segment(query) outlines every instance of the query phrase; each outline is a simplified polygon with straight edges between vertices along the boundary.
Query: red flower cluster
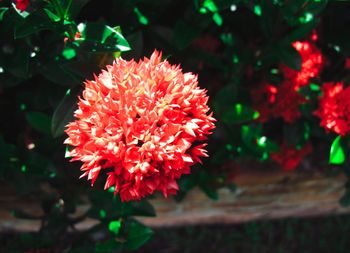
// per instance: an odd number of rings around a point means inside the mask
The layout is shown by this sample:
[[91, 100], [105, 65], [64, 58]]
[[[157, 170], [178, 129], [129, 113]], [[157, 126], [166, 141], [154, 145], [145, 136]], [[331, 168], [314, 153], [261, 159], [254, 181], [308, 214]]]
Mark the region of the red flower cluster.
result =
[[280, 69], [284, 75], [284, 80], [280, 85], [265, 84], [259, 85], [259, 87], [251, 90], [251, 95], [254, 107], [260, 114], [259, 121], [264, 122], [271, 118], [275, 118], [282, 117], [285, 121], [290, 123], [293, 122], [300, 117], [299, 106], [307, 101], [298, 91], [300, 87], [307, 85], [310, 79], [318, 76], [321, 70], [323, 62], [323, 58], [319, 50], [310, 42], [300, 42], [298, 41], [292, 44], [301, 55], [302, 59], [302, 67], [300, 71], [294, 70], [284, 65], [280, 65]]
[[258, 119], [261, 122], [265, 122], [272, 118], [276, 118], [281, 117], [287, 122], [292, 122], [301, 116], [300, 115], [299, 106], [307, 101], [305, 98], [294, 90], [294, 83], [285, 81], [279, 86], [268, 84], [263, 84], [256, 88], [257, 89], [252, 89], [251, 94], [253, 104], [260, 115]]
[[25, 11], [30, 4], [30, 1], [28, 0], [16, 0], [16, 8], [22, 12]]
[[79, 108], [75, 113], [76, 120], [68, 124], [66, 131], [69, 137], [64, 142], [75, 147], [70, 153], [72, 161], [79, 160], [83, 162], [81, 170], [85, 173], [81, 174], [91, 179], [93, 185], [101, 171], [105, 171], [108, 175], [105, 185], [105, 189], [115, 186], [115, 192], [120, 194], [122, 201], [137, 200], [151, 194], [155, 191], [161, 191], [164, 195], [175, 194], [178, 189], [176, 181], [182, 174], [190, 173], [190, 166], [201, 161], [200, 157], [208, 157], [204, 148], [206, 144], [194, 144], [206, 140], [214, 126], [214, 119], [208, 111], [206, 91], [198, 87], [197, 77], [191, 73], [183, 73], [179, 67], [170, 64], [166, 61], [161, 61], [161, 53], [155, 51], [150, 58], [146, 58], [137, 62], [118, 59], [92, 81], [86, 81], [83, 97], [79, 99]]
[[320, 125], [329, 131], [332, 131], [343, 136], [350, 132], [350, 87], [344, 88], [343, 83], [339, 82], [337, 83], [326, 83], [322, 86], [322, 90], [323, 94], [320, 98], [319, 103], [319, 107], [315, 114], [317, 116], [321, 119]]
[[296, 91], [301, 87], [305, 86], [309, 83], [310, 79], [318, 76], [322, 68], [324, 60], [322, 55], [320, 51], [313, 43], [306, 41], [302, 42], [298, 41], [292, 44], [293, 46], [298, 52], [301, 56], [302, 60], [301, 70], [299, 71], [290, 68], [284, 65], [281, 66], [281, 69], [284, 74], [285, 79], [292, 80], [294, 83], [294, 88]]
[[312, 151], [312, 147], [310, 143], [305, 144], [301, 149], [295, 149], [294, 147], [290, 147], [284, 144], [281, 146], [281, 150], [277, 153], [271, 153], [270, 156], [271, 160], [275, 161], [277, 163], [286, 171], [291, 171], [297, 168], [297, 167], [306, 155], [310, 154]]

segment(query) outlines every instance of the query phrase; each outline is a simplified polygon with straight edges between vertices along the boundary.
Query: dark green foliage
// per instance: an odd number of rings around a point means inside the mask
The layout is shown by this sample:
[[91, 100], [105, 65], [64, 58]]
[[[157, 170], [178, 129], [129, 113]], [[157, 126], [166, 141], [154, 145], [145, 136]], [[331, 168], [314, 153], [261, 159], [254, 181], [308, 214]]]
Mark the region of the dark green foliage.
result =
[[[198, 74], [200, 87], [207, 89], [210, 97], [209, 103], [217, 120], [217, 127], [209, 141], [209, 159], [204, 159], [204, 165], [193, 166], [191, 175], [183, 176], [179, 181], [180, 191], [176, 199], [180, 201], [191, 188], [198, 186], [212, 199], [218, 199], [216, 188], [225, 186], [235, 189], [228, 179], [232, 171], [231, 164], [245, 159], [268, 160], [271, 153], [278, 152], [282, 143], [299, 148], [309, 141], [315, 144], [315, 167], [327, 165], [330, 150], [330, 163], [337, 164], [348, 174], [349, 159], [345, 159], [349, 145], [347, 137], [335, 139], [319, 127], [319, 120], [312, 114], [317, 108], [323, 82], [349, 80], [349, 70], [345, 68], [345, 61], [350, 55], [349, 15], [350, 4], [346, 1], [218, 0], [140, 1], [56, 0], [30, 0], [30, 6], [23, 12], [15, 9], [10, 0], [0, 1], [0, 183], [14, 186], [18, 195], [26, 197], [34, 197], [42, 206], [43, 215], [37, 216], [22, 210], [13, 210], [16, 217], [42, 220], [43, 226], [38, 234], [18, 234], [18, 243], [7, 242], [4, 252], [21, 252], [33, 249], [54, 248], [69, 252], [88, 252], [94, 249], [98, 252], [114, 252], [131, 251], [144, 244], [153, 235], [151, 230], [129, 217], [134, 216], [155, 216], [154, 208], [145, 200], [137, 202], [121, 203], [119, 196], [103, 189], [103, 173], [91, 190], [89, 184], [78, 179], [80, 163], [69, 163], [65, 156], [66, 148], [63, 144], [65, 126], [71, 121], [86, 80], [91, 79], [116, 57], [137, 60], [157, 49], [173, 64], [180, 64], [184, 71]], [[287, 123], [279, 118], [266, 122], [259, 122], [259, 114], [253, 104], [251, 91], [255, 86], [266, 82], [278, 86], [285, 79], [278, 66], [285, 65], [295, 70], [300, 70], [302, 61], [301, 57], [291, 44], [298, 40], [309, 40], [313, 30], [317, 31], [319, 39], [315, 43], [327, 59], [324, 71], [307, 86], [297, 91], [310, 102], [300, 106], [301, 118], [293, 123]], [[232, 247], [238, 252], [248, 249], [252, 252], [287, 252], [281, 243], [274, 250], [264, 251], [258, 246], [265, 242], [269, 245], [276, 241], [271, 237], [282, 238], [277, 232], [259, 236], [264, 231], [272, 231], [275, 227], [269, 223], [253, 224], [244, 227], [229, 240], [246, 242]], [[284, 242], [289, 243], [293, 237], [298, 236], [298, 243], [307, 251], [311, 248], [307, 233], [297, 234], [291, 222], [284, 230]], [[97, 225], [87, 231], [77, 232], [70, 238], [67, 233], [87, 217], [97, 219]], [[82, 216], [76, 217], [77, 206], [86, 202], [92, 205]], [[341, 202], [344, 206], [349, 204], [349, 189], [346, 185], [346, 192]], [[334, 253], [347, 246], [346, 241], [334, 246]], [[327, 232], [323, 232], [325, 236], [319, 240], [319, 244], [326, 244]]]

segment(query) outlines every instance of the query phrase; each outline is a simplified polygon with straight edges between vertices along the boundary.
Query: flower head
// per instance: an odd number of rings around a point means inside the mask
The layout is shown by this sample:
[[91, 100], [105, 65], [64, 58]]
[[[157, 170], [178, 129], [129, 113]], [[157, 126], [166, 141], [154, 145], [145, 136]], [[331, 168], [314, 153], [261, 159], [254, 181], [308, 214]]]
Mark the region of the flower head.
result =
[[319, 75], [323, 65], [324, 60], [322, 55], [318, 48], [311, 42], [307, 41], [297, 41], [292, 44], [301, 56], [302, 62], [300, 71], [292, 69], [284, 65], [280, 66], [283, 72], [286, 79], [293, 80], [294, 84], [294, 89], [297, 90], [301, 87], [307, 85], [311, 78], [315, 78]]
[[115, 193], [119, 193], [123, 201], [136, 200], [151, 194], [155, 191], [161, 191], [164, 196], [175, 194], [178, 189], [176, 181], [182, 174], [190, 173], [190, 166], [201, 161], [201, 157], [208, 157], [205, 149], [206, 143], [196, 144], [206, 140], [214, 126], [215, 119], [208, 113], [209, 109], [207, 105], [208, 97], [205, 90], [198, 87], [197, 77], [191, 73], [183, 73], [179, 66], [172, 65], [167, 61], [161, 61], [161, 53], [155, 51], [149, 59], [145, 58], [137, 63], [133, 60], [127, 61], [120, 58], [92, 80], [85, 82], [85, 89], [79, 101], [79, 107], [75, 114], [76, 120], [68, 124], [66, 131], [69, 137], [64, 141], [75, 148], [70, 152], [72, 159], [84, 162], [81, 168], [83, 172], [82, 177], [87, 176], [94, 184], [100, 172], [108, 173], [105, 188], [115, 187]]
[[350, 132], [350, 87], [344, 88], [343, 83], [340, 82], [336, 83], [326, 83], [322, 86], [322, 90], [323, 94], [320, 98], [319, 103], [319, 107], [315, 114], [317, 116], [321, 119], [320, 125], [326, 129], [326, 130], [334, 132], [343, 136]]
[[22, 12], [25, 11], [30, 4], [30, 1], [28, 0], [16, 0], [16, 8]]
[[299, 109], [300, 105], [305, 103], [306, 99], [300, 94], [294, 90], [294, 83], [287, 80], [285, 80], [278, 86], [270, 84], [264, 84], [260, 85], [255, 89], [251, 89], [251, 95], [253, 103], [254, 108], [258, 111], [260, 115], [258, 121], [262, 122], [266, 122], [271, 118], [277, 118], [281, 117], [287, 122], [292, 123], [301, 116]]
[[307, 102], [307, 100], [303, 95], [299, 93], [299, 89], [309, 83], [310, 79], [318, 77], [323, 65], [323, 58], [321, 53], [313, 43], [307, 41], [303, 42], [297, 41], [292, 44], [302, 57], [302, 64], [300, 72], [281, 64], [280, 69], [284, 76], [284, 80], [279, 85], [263, 84], [259, 85], [256, 89], [252, 89], [251, 94], [254, 107], [261, 114], [257, 121], [265, 122], [271, 118], [276, 118], [280, 117], [284, 119], [284, 121], [291, 123], [298, 119], [301, 115], [299, 107]]

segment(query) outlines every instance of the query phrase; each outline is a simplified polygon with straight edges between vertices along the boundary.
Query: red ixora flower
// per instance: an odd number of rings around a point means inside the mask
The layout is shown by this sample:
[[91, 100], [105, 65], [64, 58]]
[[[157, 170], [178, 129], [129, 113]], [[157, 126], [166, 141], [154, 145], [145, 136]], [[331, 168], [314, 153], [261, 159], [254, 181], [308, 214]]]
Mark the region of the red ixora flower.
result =
[[342, 81], [337, 83], [325, 83], [322, 87], [322, 91], [323, 93], [319, 100], [319, 108], [313, 113], [321, 119], [320, 125], [329, 131], [332, 131], [343, 136], [350, 132], [350, 87], [344, 88]]
[[92, 186], [102, 170], [108, 175], [105, 185], [105, 189], [115, 186], [115, 192], [120, 194], [122, 201], [138, 200], [157, 191], [161, 191], [164, 196], [175, 194], [178, 189], [176, 181], [182, 174], [189, 174], [190, 166], [201, 161], [201, 157], [207, 157], [205, 143], [197, 144], [206, 140], [214, 126], [214, 120], [207, 105], [208, 97], [205, 90], [198, 87], [197, 76], [191, 73], [183, 73], [179, 66], [172, 65], [167, 61], [161, 61], [161, 53], [155, 51], [149, 59], [145, 58], [139, 62], [117, 59], [93, 80], [85, 81], [85, 89], [79, 101], [79, 107], [75, 114], [76, 120], [68, 124], [66, 131], [69, 137], [64, 142], [74, 147], [70, 154], [72, 161], [79, 160], [83, 162], [81, 169], [84, 172], [81, 177], [87, 176], [92, 181]]
[[30, 4], [30, 1], [28, 0], [18, 0], [14, 1], [16, 2], [16, 8], [22, 12], [25, 11]]
[[304, 41], [305, 42], [297, 41], [292, 44], [302, 57], [302, 63], [301, 70], [299, 71], [292, 69], [282, 64], [280, 66], [280, 70], [284, 76], [284, 80], [279, 85], [265, 84], [261, 84], [255, 89], [250, 90], [254, 108], [260, 113], [260, 116], [257, 120], [261, 122], [265, 122], [272, 118], [276, 118], [280, 117], [284, 119], [284, 121], [291, 123], [298, 119], [301, 115], [299, 108], [302, 104], [306, 103], [307, 99], [303, 95], [298, 92], [300, 88], [308, 84], [311, 78], [317, 78], [323, 66], [323, 57], [321, 53], [312, 42]]
[[296, 91], [300, 88], [308, 84], [311, 78], [314, 78], [318, 76], [323, 66], [324, 59], [320, 51], [312, 42], [306, 41], [297, 41], [292, 44], [301, 56], [302, 60], [301, 69], [300, 71], [292, 69], [284, 65], [281, 65], [281, 69], [284, 74], [285, 79], [294, 80], [294, 88]]
[[251, 96], [253, 103], [254, 108], [258, 111], [260, 115], [257, 120], [261, 122], [265, 122], [272, 118], [277, 118], [281, 117], [287, 122], [292, 123], [301, 116], [299, 109], [300, 105], [306, 102], [306, 99], [300, 94], [294, 90], [294, 83], [286, 80], [279, 85], [265, 84], [260, 85], [256, 88], [251, 90]]
[[281, 166], [284, 171], [290, 171], [295, 170], [300, 163], [306, 155], [310, 154], [312, 151], [312, 146], [309, 142], [299, 149], [293, 148], [295, 147], [290, 147], [285, 144], [282, 144], [281, 149], [279, 152], [270, 154], [270, 158]]

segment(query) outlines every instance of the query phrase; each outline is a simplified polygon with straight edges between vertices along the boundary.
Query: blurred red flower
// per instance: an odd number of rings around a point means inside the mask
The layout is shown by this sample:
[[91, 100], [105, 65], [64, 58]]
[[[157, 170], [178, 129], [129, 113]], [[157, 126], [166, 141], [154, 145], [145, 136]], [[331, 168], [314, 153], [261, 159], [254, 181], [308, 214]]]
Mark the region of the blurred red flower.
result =
[[28, 0], [16, 0], [16, 8], [22, 12], [26, 10], [30, 3], [30, 1]]
[[105, 185], [105, 189], [115, 186], [115, 192], [120, 194], [122, 201], [138, 200], [157, 191], [161, 191], [164, 196], [175, 194], [178, 189], [176, 181], [182, 174], [189, 174], [190, 166], [201, 161], [201, 157], [207, 157], [205, 143], [197, 144], [206, 140], [214, 126], [215, 119], [208, 113], [209, 109], [207, 105], [208, 97], [205, 90], [198, 87], [197, 76], [191, 73], [183, 73], [179, 66], [172, 65], [167, 61], [161, 61], [161, 53], [155, 51], [149, 59], [145, 58], [137, 62], [118, 59], [98, 76], [94, 80], [85, 82], [85, 89], [82, 96], [79, 100], [79, 108], [75, 113], [76, 120], [68, 124], [66, 131], [69, 137], [64, 142], [75, 147], [70, 153], [72, 161], [79, 160], [83, 162], [81, 169], [84, 172], [81, 177], [87, 176], [94, 183], [101, 171], [105, 171], [108, 175]]
[[257, 121], [265, 122], [272, 118], [276, 118], [280, 117], [284, 119], [284, 121], [291, 123], [298, 119], [301, 115], [299, 108], [301, 104], [303, 104], [307, 102], [306, 98], [298, 92], [300, 88], [308, 84], [310, 79], [318, 76], [323, 66], [323, 57], [321, 53], [313, 43], [307, 41], [303, 42], [297, 41], [292, 44], [295, 49], [300, 53], [302, 60], [302, 66], [300, 71], [292, 69], [282, 64], [280, 66], [280, 70], [284, 75], [284, 80], [279, 85], [265, 84], [260, 85], [256, 88], [251, 90], [251, 96], [254, 108], [261, 114]]
[[290, 147], [286, 144], [282, 144], [281, 149], [279, 152], [270, 154], [270, 158], [281, 166], [283, 170], [287, 171], [291, 171], [297, 168], [297, 167], [306, 155], [310, 154], [312, 151], [312, 144], [308, 143], [299, 149], [293, 148], [295, 147]]
[[323, 93], [319, 101], [319, 108], [315, 111], [315, 115], [321, 119], [320, 125], [329, 131], [332, 131], [343, 136], [350, 132], [350, 87], [344, 88], [342, 82], [337, 83], [325, 83], [322, 87], [322, 91]]
[[281, 65], [281, 69], [284, 74], [285, 79], [293, 80], [294, 84], [294, 88], [296, 91], [300, 88], [308, 84], [311, 78], [314, 78], [318, 76], [323, 66], [324, 59], [320, 51], [312, 42], [306, 41], [300, 42], [302, 41], [297, 41], [292, 44], [301, 56], [302, 60], [301, 69], [300, 71], [292, 69], [284, 65]]
[[260, 115], [258, 121], [262, 122], [266, 122], [271, 118], [283, 118], [285, 121], [290, 123], [293, 122], [300, 117], [299, 106], [307, 101], [301, 94], [300, 94], [294, 90], [294, 83], [288, 81], [284, 81], [278, 86], [270, 84], [265, 84], [261, 85], [255, 89], [251, 89], [251, 95], [253, 103], [254, 108], [258, 111]]

